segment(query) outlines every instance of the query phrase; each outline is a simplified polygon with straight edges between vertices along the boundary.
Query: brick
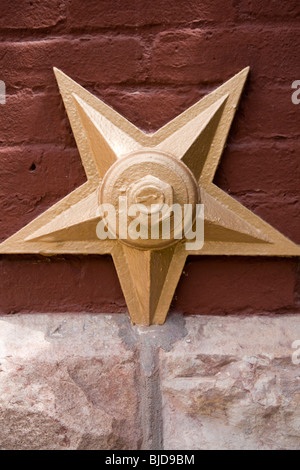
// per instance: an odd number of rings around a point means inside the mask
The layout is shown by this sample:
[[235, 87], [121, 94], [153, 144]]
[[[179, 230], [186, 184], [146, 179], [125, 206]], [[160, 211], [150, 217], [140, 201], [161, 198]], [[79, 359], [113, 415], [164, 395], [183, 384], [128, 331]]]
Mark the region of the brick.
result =
[[300, 75], [300, 64], [298, 59], [300, 51], [300, 43], [296, 41], [297, 30], [282, 28], [271, 28], [251, 27], [250, 26], [228, 30], [215, 29], [211, 30], [195, 29], [191, 30], [165, 31], [157, 35], [153, 45], [152, 66], [152, 80], [164, 83], [182, 84], [187, 83], [193, 84], [211, 82], [222, 82], [249, 65], [252, 70], [252, 76], [271, 80], [272, 82], [281, 81], [291, 86], [292, 82]]
[[259, 80], [253, 79], [251, 75], [242, 96], [237, 114], [231, 130], [228, 142], [236, 142], [242, 138], [245, 142], [253, 139], [276, 139], [281, 140], [294, 139], [300, 136], [300, 131], [298, 123], [299, 113], [299, 107], [293, 104], [291, 99], [292, 93], [291, 84], [287, 83], [283, 86], [266, 85]]
[[[246, 143], [254, 139], [294, 139], [300, 136], [300, 132], [298, 123], [299, 107], [293, 104], [291, 100], [292, 91], [290, 84], [286, 86], [263, 85], [260, 80], [254, 80], [251, 75], [244, 91], [230, 134], [228, 142], [236, 144]], [[138, 90], [126, 93], [122, 90], [104, 90], [99, 87], [95, 89], [98, 95], [103, 98], [106, 102], [138, 126], [148, 131], [156, 130], [178, 115], [190, 106], [217, 87], [202, 86], [198, 88], [194, 86], [159, 89], [154, 86], [151, 90]]]
[[[100, 256], [78, 257], [66, 256], [62, 257], [42, 258], [30, 256], [2, 256], [0, 262], [1, 267], [0, 310], [2, 314], [21, 312], [103, 312], [112, 313], [125, 311], [125, 304], [114, 267], [110, 257]], [[269, 259], [211, 258], [191, 257], [186, 266], [175, 295], [172, 309], [189, 314], [228, 314], [282, 312], [291, 312], [295, 305], [294, 297], [297, 262], [292, 260]]]
[[54, 26], [66, 18], [64, 0], [22, 0], [22, 3], [18, 0], [1, 0], [0, 29], [40, 29]]
[[237, 199], [243, 204], [295, 242], [300, 244], [300, 195], [299, 188], [300, 168], [298, 155], [300, 150], [297, 141], [282, 140], [284, 141], [271, 141], [267, 143], [258, 141], [234, 146], [230, 146], [226, 149], [214, 181], [217, 185]]
[[29, 91], [23, 91], [16, 94], [7, 96], [6, 105], [0, 106], [0, 114], [1, 128], [0, 143], [5, 145], [23, 143], [53, 143], [74, 144], [73, 138], [70, 134], [70, 129], [69, 124], [60, 95], [58, 93], [54, 95], [50, 94], [40, 93], [34, 94]]
[[145, 77], [143, 61], [143, 49], [138, 39], [121, 37], [117, 38], [89, 39], [82, 40], [76, 39], [70, 40], [56, 39], [30, 42], [8, 43], [0, 45], [1, 71], [1, 79], [7, 83], [8, 90], [25, 87], [43, 89], [47, 87], [57, 87], [53, 71], [54, 66], [61, 69], [72, 78], [84, 86], [89, 84], [100, 83], [104, 84], [143, 81]]
[[223, 189], [232, 193], [248, 192], [270, 192], [275, 191], [285, 193], [293, 192], [296, 193], [300, 191], [299, 185], [300, 177], [300, 162], [299, 158], [300, 150], [300, 145], [298, 141], [288, 139], [281, 141], [255, 141], [238, 145], [230, 145], [226, 148], [221, 160], [215, 179], [215, 183]]
[[227, 23], [234, 20], [235, 15], [234, 0], [229, 0], [225, 3], [219, 0], [212, 2], [208, 0], [203, 0], [200, 2], [196, 0], [185, 0], [180, 2], [169, 0], [152, 0], [150, 3], [143, 0], [138, 0], [134, 2], [130, 0], [111, 0], [91, 1], [85, 4], [79, 0], [69, 0], [68, 23], [69, 28], [78, 28], [83, 29], [88, 27], [95, 28], [122, 27], [127, 26], [136, 27], [145, 25], [168, 24], [203, 22], [218, 22]]
[[203, 92], [196, 89], [191, 89], [187, 87], [172, 89], [156, 89], [156, 88], [145, 90], [128, 91], [118, 90], [105, 90], [99, 87], [96, 92], [102, 99], [130, 121], [145, 131], [150, 132], [155, 131], [172, 119], [176, 117], [182, 112], [203, 97]]
[[272, 192], [262, 193], [253, 193], [237, 194], [236, 197], [240, 202], [293, 241], [298, 244], [300, 244], [300, 205], [299, 188], [297, 192], [288, 191], [285, 193]]
[[49, 146], [36, 146], [32, 147], [26, 147], [0, 148], [0, 155], [0, 239], [3, 240], [12, 235], [52, 205], [72, 191], [86, 180], [77, 149], [65, 149], [61, 147]]
[[74, 257], [70, 256], [48, 258], [44, 257], [24, 256], [15, 256], [7, 257], [2, 256], [0, 260], [0, 310], [1, 314], [20, 312], [87, 312], [110, 313], [125, 311], [124, 299], [113, 264], [109, 256]]
[[300, 338], [300, 315], [291, 316], [281, 315], [269, 318], [256, 316], [245, 318], [206, 316], [186, 319], [186, 337], [176, 343], [171, 351], [159, 350], [159, 366], [161, 383], [164, 448], [170, 450], [283, 450], [299, 448], [299, 427], [298, 423], [299, 403], [299, 365], [293, 364], [292, 355], [296, 352], [292, 348], [293, 342]]
[[280, 2], [277, 0], [241, 0], [237, 3], [238, 19], [243, 21], [264, 20], [268, 20], [272, 22], [283, 20], [294, 21], [299, 21], [300, 13], [300, 6], [298, 0], [290, 0], [287, 2]]
[[[195, 84], [203, 81], [206, 72], [203, 70], [201, 75], [201, 70], [203, 66], [204, 58], [203, 47], [205, 39], [205, 33], [198, 30], [192, 31], [169, 31], [161, 33], [156, 37], [153, 47], [152, 68], [152, 79], [164, 83], [190, 83]], [[210, 76], [210, 81], [214, 78]]]
[[210, 258], [206, 257], [190, 257], [176, 291], [174, 302], [174, 310], [181, 312], [191, 314], [213, 315], [217, 314], [252, 313], [257, 312], [261, 313], [281, 311], [287, 309], [292, 309], [294, 305], [294, 297], [297, 261], [292, 260], [259, 258], [221, 257]]
[[139, 449], [143, 435], [139, 415], [139, 402], [137, 377], [139, 370], [138, 356], [133, 348], [129, 351], [118, 336], [119, 331], [117, 323], [106, 316], [76, 315], [65, 316], [55, 315], [25, 315], [21, 317], [0, 318], [1, 359], [0, 406], [0, 448], [10, 450], [77, 450]]

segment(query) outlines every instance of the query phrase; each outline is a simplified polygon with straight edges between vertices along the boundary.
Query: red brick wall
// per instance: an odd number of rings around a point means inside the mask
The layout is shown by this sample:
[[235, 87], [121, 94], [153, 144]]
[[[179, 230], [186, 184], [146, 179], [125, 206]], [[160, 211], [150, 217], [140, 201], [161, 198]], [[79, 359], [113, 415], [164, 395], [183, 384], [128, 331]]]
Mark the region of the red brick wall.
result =
[[[2, 241], [85, 181], [85, 176], [52, 71], [53, 65], [61, 69], [146, 131], [157, 129], [247, 65], [251, 65], [251, 72], [216, 179], [217, 184], [296, 242], [300, 243], [300, 151], [300, 106], [293, 105], [291, 99], [293, 81], [300, 78], [299, 0], [45, 0], [0, 0], [0, 79], [7, 83], [7, 105], [0, 105], [0, 236]], [[71, 311], [114, 312], [126, 309], [113, 265], [109, 257], [69, 257], [39, 258], [31, 256], [1, 256], [0, 313]], [[297, 280], [297, 260], [190, 257], [176, 293], [172, 308], [187, 313], [266, 313], [299, 311], [300, 284]]]

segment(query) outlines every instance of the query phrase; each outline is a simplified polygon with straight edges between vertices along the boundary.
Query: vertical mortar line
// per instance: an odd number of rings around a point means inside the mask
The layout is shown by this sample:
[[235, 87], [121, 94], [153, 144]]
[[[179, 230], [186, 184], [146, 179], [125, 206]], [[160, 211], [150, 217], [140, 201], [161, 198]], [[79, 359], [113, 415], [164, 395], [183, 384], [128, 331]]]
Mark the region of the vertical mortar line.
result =
[[185, 320], [183, 316], [178, 314], [170, 314], [164, 325], [154, 325], [151, 327], [146, 327], [132, 326], [128, 317], [121, 316], [114, 318], [119, 328], [119, 336], [126, 347], [133, 351], [137, 355], [138, 365], [136, 369], [136, 384], [139, 404], [138, 410], [142, 432], [141, 440], [139, 438], [139, 445], [142, 450], [163, 450], [163, 425], [162, 402], [161, 376], [160, 359], [159, 354], [160, 350], [170, 352], [178, 341], [182, 341], [188, 333], [185, 324]]
[[143, 433], [142, 450], [163, 450], [162, 437], [162, 403], [160, 385], [158, 350], [158, 345], [147, 344], [147, 335], [144, 337], [142, 336], [139, 342], [140, 358], [140, 368], [141, 372], [140, 383], [140, 394], [141, 420]]

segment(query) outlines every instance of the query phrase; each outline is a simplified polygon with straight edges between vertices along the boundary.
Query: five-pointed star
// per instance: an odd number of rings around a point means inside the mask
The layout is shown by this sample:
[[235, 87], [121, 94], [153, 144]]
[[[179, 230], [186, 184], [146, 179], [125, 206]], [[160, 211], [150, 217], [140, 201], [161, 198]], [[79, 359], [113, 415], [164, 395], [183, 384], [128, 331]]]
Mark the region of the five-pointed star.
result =
[[[153, 134], [146, 134], [61, 72], [55, 69], [56, 76], [86, 173], [88, 181], [0, 245], [0, 253], [33, 253], [45, 255], [62, 254], [112, 254], [122, 288], [133, 323], [147, 324], [164, 322], [176, 287], [188, 255], [249, 255], [294, 256], [300, 255], [300, 248], [215, 185], [213, 180], [249, 69], [247, 68]], [[113, 163], [127, 154], [144, 148], [151, 148], [171, 154], [184, 162], [199, 182], [205, 217], [205, 244], [200, 251], [187, 251], [182, 240], [168, 248], [153, 250], [142, 250], [130, 247], [116, 240], [99, 240], [96, 234], [97, 216], [97, 192], [102, 179]]]

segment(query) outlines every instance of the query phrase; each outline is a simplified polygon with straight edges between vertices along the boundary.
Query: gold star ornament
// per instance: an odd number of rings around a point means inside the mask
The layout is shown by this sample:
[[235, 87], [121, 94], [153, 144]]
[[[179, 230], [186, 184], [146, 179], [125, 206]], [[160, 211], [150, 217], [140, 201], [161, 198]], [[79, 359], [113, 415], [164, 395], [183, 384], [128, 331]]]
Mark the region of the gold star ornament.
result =
[[[88, 180], [81, 186], [0, 245], [0, 253], [12, 254], [31, 253], [42, 255], [69, 254], [111, 254], [115, 265], [133, 324], [163, 324], [188, 255], [229, 255], [300, 256], [300, 248], [215, 185], [213, 180], [249, 69], [247, 68], [153, 134], [146, 134], [61, 72], [54, 69]], [[176, 218], [173, 212], [163, 210], [173, 205], [180, 208], [190, 207], [191, 230], [195, 227], [198, 215], [202, 213], [203, 243], [194, 244], [188, 240], [190, 232], [177, 231], [177, 227], [184, 217], [185, 211]], [[154, 237], [145, 237], [145, 221], [156, 215], [159, 229]], [[124, 226], [139, 225], [140, 237], [124, 234]], [[164, 222], [171, 228], [167, 237], [162, 234], [161, 227]], [[138, 207], [140, 211], [129, 213], [126, 207]], [[115, 218], [110, 218], [108, 213], [110, 208]], [[128, 205], [120, 207], [120, 200]]]

